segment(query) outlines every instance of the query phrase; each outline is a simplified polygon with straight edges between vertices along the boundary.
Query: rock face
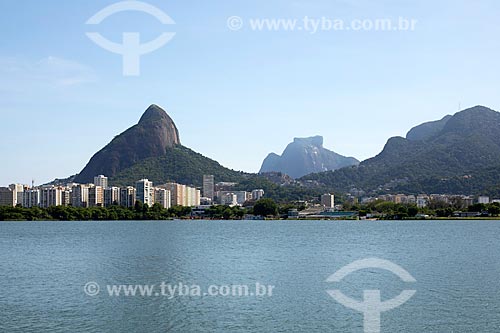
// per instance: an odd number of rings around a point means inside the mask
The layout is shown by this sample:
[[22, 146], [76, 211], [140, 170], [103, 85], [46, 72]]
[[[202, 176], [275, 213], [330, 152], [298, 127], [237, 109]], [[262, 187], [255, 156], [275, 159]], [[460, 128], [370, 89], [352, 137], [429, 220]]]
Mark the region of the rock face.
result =
[[148, 158], [161, 156], [165, 155], [168, 149], [180, 144], [178, 129], [173, 121], [163, 109], [156, 105], [151, 105], [143, 114], [138, 123], [116, 137], [107, 145], [93, 156], [83, 170], [75, 177], [74, 181], [81, 183], [92, 182], [94, 176], [102, 174], [111, 177], [139, 162]]
[[338, 170], [304, 177], [334, 188], [339, 191], [348, 191], [353, 188], [360, 189], [368, 193], [410, 193], [487, 194], [496, 195], [500, 194], [500, 113], [483, 106], [477, 106], [433, 122], [425, 123], [410, 130], [406, 138], [398, 137], [390, 138], [381, 153], [374, 157], [364, 161], [357, 167]]
[[282, 172], [294, 178], [298, 178], [308, 174], [333, 170], [348, 166], [358, 165], [359, 161], [352, 157], [346, 157], [338, 154], [323, 147], [323, 137], [319, 136], [305, 138], [295, 138], [293, 142], [288, 145], [281, 156], [274, 153], [269, 154], [264, 160], [259, 173], [270, 172]]

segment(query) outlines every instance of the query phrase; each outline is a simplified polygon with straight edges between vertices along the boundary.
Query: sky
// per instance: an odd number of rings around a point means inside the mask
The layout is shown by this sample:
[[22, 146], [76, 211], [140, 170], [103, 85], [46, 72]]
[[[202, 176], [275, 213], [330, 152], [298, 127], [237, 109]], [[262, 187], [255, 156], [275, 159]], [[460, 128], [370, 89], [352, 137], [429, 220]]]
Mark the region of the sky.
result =
[[[149, 105], [155, 103], [164, 108], [175, 121], [183, 144], [233, 169], [256, 173], [268, 152], [280, 153], [294, 137], [323, 136], [325, 148], [363, 160], [379, 153], [390, 136], [404, 136], [411, 127], [479, 104], [500, 111], [500, 37], [500, 2], [493, 0], [414, 1], [404, 0], [285, 0], [263, 1], [149, 0], [145, 1], [170, 17], [176, 24], [163, 25], [156, 17], [142, 11], [122, 11], [109, 16], [96, 26], [85, 23], [101, 9], [118, 2], [103, 0], [1, 0], [0, 5], [0, 121], [2, 137], [0, 141], [0, 187], [12, 183], [39, 184], [78, 173], [93, 155], [117, 135], [136, 123]], [[391, 19], [395, 23], [400, 18], [417, 20], [413, 30], [379, 31], [372, 29], [329, 30], [327, 25], [315, 32], [307, 28], [257, 30], [252, 24], [258, 19], [304, 21], [303, 17], [351, 23], [355, 20]], [[121, 43], [123, 32], [138, 32], [144, 44], [165, 32], [176, 33], [165, 45], [140, 57], [140, 75], [124, 77], [122, 56], [104, 49], [87, 37], [86, 32], [97, 32], [112, 42]]]

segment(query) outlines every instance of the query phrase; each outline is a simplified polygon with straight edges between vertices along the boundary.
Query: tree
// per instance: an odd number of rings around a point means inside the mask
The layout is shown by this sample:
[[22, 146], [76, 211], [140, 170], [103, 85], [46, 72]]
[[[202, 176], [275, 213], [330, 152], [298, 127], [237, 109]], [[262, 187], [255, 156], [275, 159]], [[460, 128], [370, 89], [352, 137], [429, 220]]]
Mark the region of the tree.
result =
[[471, 212], [481, 212], [487, 209], [485, 204], [477, 203], [468, 207], [468, 211]]
[[180, 206], [176, 205], [177, 206], [172, 206], [168, 211], [169, 214], [176, 217], [186, 217], [190, 215], [192, 210], [191, 207]]
[[259, 200], [255, 203], [253, 210], [254, 211], [254, 215], [267, 216], [274, 216], [278, 215], [278, 207], [274, 200], [268, 198], [264, 198]]
[[417, 206], [412, 205], [408, 207], [408, 216], [413, 217], [414, 217], [418, 214], [419, 210], [418, 210]]
[[233, 216], [233, 212], [231, 208], [232, 207], [227, 206], [226, 207], [223, 212], [222, 215], [225, 220], [228, 220], [232, 218]]
[[134, 208], [137, 213], [142, 213], [144, 208], [144, 204], [140, 201], [138, 199], [135, 203]]
[[496, 204], [490, 204], [488, 208], [488, 213], [492, 215], [493, 216], [498, 216], [500, 213], [500, 206]]

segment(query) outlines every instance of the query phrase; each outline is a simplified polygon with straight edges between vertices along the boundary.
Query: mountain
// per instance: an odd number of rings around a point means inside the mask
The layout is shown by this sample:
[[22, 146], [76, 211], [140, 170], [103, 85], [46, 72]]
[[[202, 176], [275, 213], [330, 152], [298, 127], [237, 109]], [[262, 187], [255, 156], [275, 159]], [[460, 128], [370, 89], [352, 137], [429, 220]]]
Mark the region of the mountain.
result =
[[323, 137], [319, 136], [305, 138], [295, 138], [293, 142], [288, 145], [281, 156], [271, 152], [264, 160], [259, 173], [272, 172], [282, 172], [294, 178], [298, 178], [308, 174], [332, 170], [359, 164], [359, 161], [352, 157], [345, 157], [323, 147]]
[[64, 185], [70, 182], [86, 183], [93, 182], [93, 177], [100, 174], [108, 175], [110, 185], [117, 186], [123, 186], [134, 185], [137, 180], [147, 178], [157, 184], [162, 184], [166, 182], [174, 182], [202, 187], [202, 174], [212, 174], [218, 182], [235, 182], [234, 190], [243, 190], [264, 189], [266, 197], [271, 198], [279, 202], [286, 202], [300, 200], [314, 200], [325, 190], [321, 188], [306, 188], [294, 183], [284, 186], [276, 183], [264, 176], [236, 171], [223, 167], [217, 162], [184, 146], [180, 142], [178, 129], [173, 121], [161, 107], [152, 104], [144, 113], [138, 123], [117, 136], [108, 144], [94, 155], [80, 173], [65, 179], [57, 179], [48, 184], [57, 185]]
[[201, 185], [201, 174], [213, 174], [219, 181], [238, 181], [243, 178], [243, 174], [223, 167], [218, 163], [181, 145], [178, 130], [174, 122], [163, 109], [156, 105], [151, 105], [144, 113], [138, 123], [117, 136], [108, 144], [94, 155], [80, 173], [74, 177], [73, 182], [84, 183], [93, 182], [93, 177], [102, 174], [110, 177], [110, 183], [117, 185], [133, 185], [137, 180], [145, 177], [157, 183], [163, 183], [169, 181], [174, 181], [186, 184]]
[[428, 122], [424, 123], [413, 128], [407, 133], [406, 138], [411, 141], [419, 141], [428, 139], [441, 132], [444, 127], [448, 121], [452, 116], [448, 115], [440, 120]]
[[307, 176], [302, 179], [312, 181], [335, 189], [339, 191], [347, 192], [354, 188], [369, 193], [452, 193], [465, 194], [500, 193], [500, 113], [483, 106], [476, 106], [434, 122], [426, 123], [413, 128], [408, 133], [407, 138], [395, 137], [389, 139], [381, 153], [374, 157], [361, 162], [359, 166]]

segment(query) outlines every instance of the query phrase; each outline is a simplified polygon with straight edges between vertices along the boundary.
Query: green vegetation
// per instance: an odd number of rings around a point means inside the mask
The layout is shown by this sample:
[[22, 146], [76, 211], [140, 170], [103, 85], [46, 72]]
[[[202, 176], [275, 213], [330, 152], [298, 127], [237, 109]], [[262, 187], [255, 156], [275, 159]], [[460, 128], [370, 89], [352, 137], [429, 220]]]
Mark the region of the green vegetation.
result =
[[120, 172], [114, 177], [110, 177], [110, 183], [116, 186], [122, 186], [133, 185], [137, 180], [145, 177], [157, 184], [162, 184], [168, 182], [174, 182], [201, 187], [203, 174], [212, 174], [218, 182], [236, 182], [235, 190], [251, 191], [255, 189], [264, 189], [266, 197], [281, 203], [303, 200], [314, 200], [325, 191], [321, 188], [312, 188], [296, 185], [283, 186], [276, 184], [261, 176], [256, 174], [249, 174], [228, 169], [222, 166], [215, 161], [208, 158], [185, 147], [179, 145], [172, 148], [168, 148], [165, 156], [146, 159]]
[[[150, 207], [137, 200], [133, 209], [115, 205], [108, 207], [100, 207], [78, 208], [70, 206], [57, 206], [46, 208], [33, 207], [33, 208], [14, 207], [0, 206], [0, 221], [44, 221], [48, 220], [65, 221], [97, 221], [120, 220], [166, 220], [176, 218], [192, 218], [192, 207], [174, 206], [169, 209], [164, 209], [158, 203]], [[214, 205], [206, 210], [203, 218], [214, 219], [234, 220], [241, 219], [247, 214], [253, 214], [252, 208], [233, 207], [222, 205]], [[261, 199], [258, 203], [257, 214], [262, 216], [277, 215], [278, 211], [278, 205], [271, 199]], [[279, 209], [284, 211], [288, 206], [284, 206]]]
[[273, 200], [280, 204], [284, 204], [297, 201], [317, 201], [320, 195], [327, 192], [325, 188], [321, 187], [307, 187], [296, 184], [290, 185], [280, 185], [272, 182], [263, 176], [257, 175], [249, 175], [235, 186], [235, 190], [250, 191], [256, 189], [263, 189], [265, 192], [265, 197]]
[[163, 220], [184, 217], [188, 217], [191, 213], [191, 208], [187, 207], [175, 206], [169, 209], [164, 209], [159, 204], [155, 204], [152, 208], [139, 202], [136, 202], [135, 207], [131, 208], [127, 208], [119, 206], [103, 207], [78, 208], [69, 206], [57, 206], [46, 208], [41, 208], [35, 207], [31, 208], [15, 207], [0, 207], [0, 221], [17, 220], [25, 221], [48, 220], [73, 221], [89, 221], [112, 220]]
[[[151, 206], [145, 205], [138, 200], [133, 208], [128, 208], [115, 205], [108, 207], [90, 207], [86, 208], [67, 206], [57, 206], [46, 208], [33, 207], [33, 208], [14, 207], [0, 206], [0, 221], [43, 221], [47, 220], [66, 221], [96, 221], [119, 220], [166, 220], [176, 218], [195, 218], [191, 207], [175, 206], [168, 209], [164, 209], [158, 204]], [[247, 214], [252, 214], [264, 216], [277, 216], [279, 212], [287, 212], [289, 208], [296, 208], [292, 205], [287, 205], [279, 206], [271, 199], [262, 199], [256, 202], [254, 209], [241, 207], [237, 206], [233, 207], [222, 205], [215, 205], [208, 208], [202, 218], [232, 220], [242, 219]]]
[[80, 183], [92, 182], [94, 176], [101, 174], [111, 177], [116, 175], [120, 171], [132, 166], [136, 163], [150, 157], [156, 157], [164, 155], [167, 147], [171, 147], [180, 144], [178, 131], [174, 123], [165, 111], [156, 105], [151, 105], [144, 113], [138, 123], [117, 136], [108, 144], [102, 149], [92, 156], [89, 162], [81, 172], [75, 176], [75, 182]]
[[[208, 208], [202, 217], [193, 215], [191, 207], [175, 206], [169, 209], [164, 209], [158, 204], [150, 207], [138, 201], [133, 208], [128, 208], [119, 206], [79, 208], [68, 206], [60, 206], [45, 208], [34, 207], [30, 208], [0, 206], [0, 221], [45, 221], [49, 220], [62, 221], [93, 221], [132, 220], [166, 220], [176, 218], [197, 218], [231, 220], [243, 219], [248, 214], [266, 217], [275, 217], [287, 215], [289, 209], [296, 209], [300, 211], [306, 208], [303, 204], [278, 204], [271, 198], [262, 198], [255, 203], [253, 207], [233, 207], [221, 205], [215, 205]], [[368, 204], [361, 205], [357, 204], [353, 205], [344, 203], [344, 211], [358, 211], [360, 217], [365, 217], [369, 214], [374, 217], [385, 219], [412, 219], [424, 214], [431, 217], [444, 218], [456, 217], [455, 213], [459, 211], [464, 212], [474, 212], [480, 214], [477, 216], [496, 218], [500, 216], [500, 203], [482, 204], [475, 204], [466, 208], [458, 201], [448, 204], [441, 201], [431, 201], [427, 207], [419, 208], [413, 204], [398, 204], [391, 202], [377, 200]]]
[[359, 205], [347, 206], [345, 210], [354, 211], [359, 211], [359, 216], [363, 217], [369, 214], [374, 215], [381, 217], [385, 219], [398, 219], [413, 218], [419, 213], [427, 215], [428, 211], [424, 209], [420, 210], [416, 205], [408, 204], [397, 204], [392, 202], [380, 201], [376, 201], [366, 205]]
[[212, 219], [218, 219], [229, 220], [242, 219], [249, 211], [243, 208], [235, 206], [234, 207], [219, 205], [213, 206], [206, 211], [206, 217]]
[[500, 165], [500, 113], [481, 107], [476, 107], [458, 113], [448, 119], [446, 125], [431, 135], [424, 135], [422, 140], [410, 140], [400, 137], [396, 137], [389, 139], [382, 152], [378, 155], [361, 163], [358, 167], [350, 167], [331, 172], [327, 172], [305, 176], [301, 181], [313, 181], [341, 193], [348, 193], [353, 187], [371, 194], [382, 193], [442, 193], [451, 193], [473, 195], [500, 195], [500, 179], [499, 175]]
[[455, 217], [455, 212], [474, 212], [483, 217], [489, 217], [487, 216], [498, 217], [500, 214], [500, 203], [482, 204], [475, 204], [468, 207], [464, 207], [463, 204], [458, 201], [447, 204], [441, 201], [433, 201], [429, 202], [428, 206], [420, 208], [413, 204], [398, 204], [391, 202], [377, 200], [368, 204], [362, 205], [344, 205], [344, 210], [350, 210], [359, 211], [359, 216], [363, 217], [369, 215], [385, 219], [403, 219], [414, 218], [419, 214], [442, 218], [446, 218]]
[[114, 177], [110, 177], [110, 183], [117, 186], [122, 186], [133, 185], [136, 181], [145, 177], [157, 184], [169, 182], [175, 182], [188, 185], [202, 186], [202, 175], [207, 174], [214, 175], [217, 181], [240, 182], [251, 176], [241, 172], [228, 169], [222, 166], [217, 162], [208, 158], [185, 147], [177, 144], [175, 147], [168, 148], [165, 155], [158, 157], [148, 158], [136, 163], [132, 166], [117, 173]]
[[274, 200], [268, 198], [264, 198], [259, 200], [254, 204], [253, 211], [254, 215], [257, 215], [265, 217], [270, 216], [274, 217], [278, 215], [279, 211], [278, 210], [278, 206], [275, 202]]

